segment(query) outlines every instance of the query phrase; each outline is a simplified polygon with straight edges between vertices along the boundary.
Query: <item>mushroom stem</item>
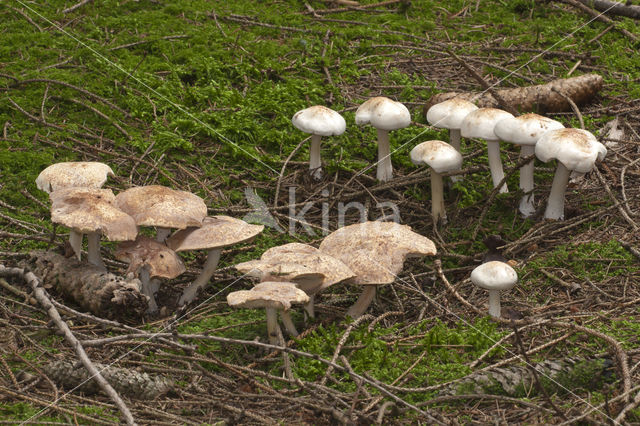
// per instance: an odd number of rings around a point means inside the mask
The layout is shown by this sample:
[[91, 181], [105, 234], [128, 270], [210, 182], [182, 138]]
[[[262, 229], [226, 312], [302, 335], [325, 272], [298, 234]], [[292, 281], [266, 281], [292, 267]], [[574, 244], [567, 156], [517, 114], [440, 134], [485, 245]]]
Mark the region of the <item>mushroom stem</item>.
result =
[[139, 278], [141, 282], [142, 286], [142, 293], [149, 298], [148, 307], [147, 313], [155, 313], [158, 309], [155, 299], [154, 295], [150, 287], [150, 277], [149, 270], [147, 266], [144, 267], [139, 270]]
[[315, 318], [314, 302], [315, 296], [316, 295], [309, 295], [309, 301], [308, 303], [304, 305], [304, 309], [307, 314], [309, 318]]
[[438, 173], [432, 169], [430, 179], [431, 177], [432, 201], [432, 215], [434, 222], [434, 224], [438, 224], [439, 220], [442, 220], [442, 223], [446, 223], [446, 213], [444, 204], [443, 191], [443, 180], [442, 175]]
[[[533, 191], [534, 187], [534, 158], [530, 162], [522, 166], [520, 170], [520, 188], [524, 193], [520, 201], [519, 210], [524, 217], [529, 217], [535, 212], [534, 199], [534, 195]], [[522, 145], [520, 156], [523, 157], [534, 155], [535, 147], [534, 145]]]
[[101, 235], [98, 233], [87, 233], [88, 251], [88, 262], [106, 271], [106, 268], [102, 260], [100, 253], [100, 241]]
[[377, 129], [378, 143], [378, 152], [377, 179], [382, 182], [386, 182], [392, 179], [393, 171], [390, 154], [390, 150], [389, 131], [382, 129]]
[[282, 322], [286, 330], [289, 334], [290, 335], [294, 337], [298, 336], [299, 333], [298, 333], [290, 315], [291, 314], [287, 311], [281, 310], [280, 313], [280, 317], [281, 315]]
[[161, 243], [165, 243], [165, 241], [168, 237], [171, 231], [171, 228], [158, 227], [156, 233], [156, 241], [160, 242]]
[[[499, 141], [495, 141], [487, 140], [488, 157], [489, 165], [493, 183], [494, 187], [497, 187], [500, 182], [504, 177], [504, 173], [500, 156], [500, 148]], [[500, 193], [507, 193], [508, 189], [506, 183], [500, 188]]]
[[[450, 141], [450, 145], [454, 147], [457, 151], [461, 153], [461, 129], [449, 129]], [[463, 180], [462, 175], [455, 175], [451, 177], [451, 182], [458, 182]]]
[[270, 344], [274, 345], [278, 345], [278, 335], [277, 328], [278, 330], [277, 316], [277, 312], [275, 308], [271, 308], [267, 307], [266, 310], [267, 328], [269, 340]]
[[355, 319], [359, 318], [367, 309], [370, 305], [375, 297], [376, 291], [376, 285], [364, 285], [364, 289], [357, 301], [351, 306], [347, 312], [347, 315]]
[[82, 246], [83, 238], [83, 234], [72, 229], [71, 229], [69, 238], [69, 242], [73, 250], [78, 261], [82, 260], [81, 259]]
[[201, 273], [184, 291], [178, 303], [179, 307], [195, 299], [197, 293], [199, 289], [207, 285], [209, 281], [216, 269], [220, 258], [221, 252], [221, 248], [218, 248], [209, 250], [207, 259], [204, 265]]
[[489, 290], [489, 313], [492, 317], [496, 318], [500, 318], [501, 314], [500, 297], [500, 290]]
[[322, 178], [321, 159], [320, 151], [321, 141], [321, 135], [314, 134], [311, 138], [310, 151], [310, 172], [314, 179], [318, 180]]
[[545, 219], [564, 220], [564, 211], [565, 193], [569, 178], [570, 172], [565, 165], [558, 161], [556, 172], [554, 176], [546, 210], [544, 215]]

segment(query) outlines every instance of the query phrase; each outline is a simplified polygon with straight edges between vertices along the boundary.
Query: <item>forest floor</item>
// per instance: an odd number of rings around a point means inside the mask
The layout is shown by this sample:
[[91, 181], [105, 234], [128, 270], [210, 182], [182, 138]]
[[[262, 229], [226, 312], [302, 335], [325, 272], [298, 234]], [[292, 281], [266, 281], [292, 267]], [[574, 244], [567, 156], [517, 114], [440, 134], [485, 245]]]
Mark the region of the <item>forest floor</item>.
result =
[[[50, 296], [68, 307], [61, 315], [94, 361], [169, 380], [169, 391], [148, 401], [127, 394], [122, 397], [138, 424], [326, 424], [417, 423], [640, 424], [640, 160], [640, 21], [614, 16], [606, 23], [568, 1], [431, 0], [350, 1], [205, 1], [126, 0], [30, 2], [13, 0], [0, 4], [0, 264], [18, 266], [35, 250], [63, 250], [69, 231], [50, 222], [48, 195], [36, 189], [35, 178], [44, 167], [59, 161], [103, 161], [117, 173], [105, 186], [116, 193], [134, 185], [160, 184], [196, 193], [206, 201], [210, 215], [225, 214], [251, 221], [260, 205], [272, 220], [254, 242], [224, 250], [220, 269], [197, 301], [181, 310], [174, 309], [181, 289], [197, 275], [207, 253], [187, 255], [188, 273], [160, 287], [161, 316], [115, 319], [119, 324], [80, 314], [50, 286]], [[502, 144], [502, 157], [511, 193], [494, 194], [483, 141], [463, 141], [465, 179], [448, 187], [445, 196], [448, 224], [433, 227], [427, 169], [412, 166], [407, 153], [420, 142], [433, 139], [448, 140], [447, 132], [428, 126], [423, 107], [430, 97], [440, 92], [484, 89], [468, 68], [497, 88], [519, 87], [592, 72], [603, 77], [605, 85], [595, 97], [575, 110], [548, 114], [568, 127], [585, 127], [608, 147], [606, 159], [567, 188], [565, 221], [541, 219], [556, 164], [535, 162], [537, 215], [525, 220], [518, 214], [518, 149]], [[286, 353], [267, 346], [264, 312], [229, 309], [225, 295], [253, 284], [232, 269], [233, 264], [259, 257], [267, 248], [297, 240], [317, 246], [327, 231], [362, 219], [357, 209], [344, 210], [348, 203], [360, 203], [368, 220], [393, 216], [436, 243], [437, 258], [410, 259], [394, 284], [382, 287], [367, 314], [354, 322], [344, 316], [360, 290], [347, 284], [335, 285], [317, 297], [317, 319], [306, 322], [301, 312], [292, 313], [301, 335], [288, 341]], [[75, 360], [75, 354], [19, 278], [0, 282], [0, 424], [118, 424], [124, 418], [108, 396], [63, 387], [42, 370], [54, 360]], [[391, 133], [394, 179], [384, 185], [375, 180], [375, 129], [354, 124], [354, 111], [367, 98], [381, 95], [405, 103], [412, 115], [412, 125]], [[487, 317], [487, 294], [472, 285], [468, 276], [487, 252], [483, 239], [496, 234], [505, 242], [501, 253], [516, 266], [520, 284], [503, 295], [503, 321]], [[323, 180], [309, 178], [307, 136], [290, 125], [294, 112], [315, 104], [327, 105], [345, 116], [347, 132], [322, 140]], [[114, 244], [104, 242], [102, 250], [110, 271], [121, 275], [127, 266], [113, 257]], [[494, 374], [518, 385], [513, 388], [496, 379], [479, 388], [473, 386], [483, 374]], [[307, 227], [289, 220], [303, 210]], [[542, 367], [546, 361], [559, 365], [560, 373]]]

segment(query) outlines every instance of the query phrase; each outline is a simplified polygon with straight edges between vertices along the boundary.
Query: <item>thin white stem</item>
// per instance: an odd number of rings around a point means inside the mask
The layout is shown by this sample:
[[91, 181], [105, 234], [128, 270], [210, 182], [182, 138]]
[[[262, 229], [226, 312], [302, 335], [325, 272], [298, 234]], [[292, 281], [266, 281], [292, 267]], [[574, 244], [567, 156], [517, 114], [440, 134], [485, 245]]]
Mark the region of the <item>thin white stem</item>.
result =
[[313, 177], [317, 180], [321, 179], [322, 176], [320, 146], [321, 148], [321, 136], [313, 134], [311, 138], [310, 149], [310, 172]]
[[370, 305], [374, 299], [376, 292], [376, 285], [364, 285], [363, 291], [357, 301], [351, 306], [347, 312], [347, 315], [355, 319], [359, 318], [367, 309]]
[[[493, 183], [494, 188], [498, 186], [499, 182], [504, 178], [504, 174], [501, 160], [500, 155], [500, 148], [499, 141], [493, 141], [487, 140], [488, 157], [489, 165]], [[500, 193], [504, 193], [508, 192], [508, 189], [506, 183], [500, 188]]]
[[139, 276], [142, 286], [142, 293], [149, 298], [148, 304], [148, 308], [147, 313], [155, 313], [158, 309], [153, 293], [150, 287], [150, 277], [148, 267], [144, 266], [141, 270], [140, 268]]
[[81, 257], [83, 238], [83, 234], [71, 229], [69, 238], [69, 242], [75, 254], [78, 261], [80, 261]]
[[221, 249], [212, 249], [208, 251], [208, 256], [201, 273], [184, 291], [178, 303], [179, 307], [195, 299], [196, 296], [199, 289], [207, 285], [210, 279], [217, 267], [221, 253]]
[[281, 309], [280, 313], [280, 317], [281, 315], [282, 322], [286, 330], [289, 334], [290, 335], [294, 337], [298, 336], [299, 333], [297, 331], [289, 312], [287, 311], [282, 311]]
[[160, 242], [161, 243], [165, 243], [165, 241], [168, 237], [171, 231], [171, 228], [158, 227], [156, 233], [156, 241]]
[[377, 175], [377, 179], [381, 182], [386, 182], [392, 179], [393, 175], [393, 171], [390, 154], [390, 148], [389, 133], [387, 130], [377, 129], [378, 143], [378, 154]]
[[277, 331], [278, 327], [277, 316], [277, 312], [275, 308], [271, 308], [267, 307], [266, 310], [267, 327], [269, 342], [273, 345], [278, 345], [278, 333]]
[[[534, 197], [533, 189], [534, 189], [534, 158], [530, 162], [522, 166], [520, 170], [520, 188], [524, 193], [520, 201], [519, 208], [520, 211], [524, 217], [529, 217], [535, 212]], [[520, 156], [523, 157], [527, 157], [533, 155], [535, 150], [535, 145], [522, 145]]]
[[441, 175], [432, 169], [430, 179], [431, 179], [432, 199], [432, 215], [434, 222], [434, 224], [438, 224], [440, 220], [444, 223], [446, 223], [446, 214], [443, 195], [443, 179]]
[[315, 312], [314, 307], [315, 295], [309, 295], [309, 301], [308, 303], [304, 305], [304, 309], [307, 314], [309, 318], [315, 318]]
[[501, 314], [500, 295], [500, 290], [489, 290], [489, 313], [492, 317], [496, 318], [500, 318]]
[[[449, 131], [450, 139], [450, 143], [457, 151], [461, 153], [461, 129], [450, 129]], [[463, 175], [455, 175], [451, 177], [451, 182], [458, 182], [463, 180]]]
[[545, 219], [564, 220], [564, 211], [565, 193], [569, 178], [570, 172], [562, 163], [558, 161], [556, 172], [554, 176], [546, 210], [544, 215]]
[[100, 242], [101, 234], [97, 233], [91, 233], [87, 234], [88, 248], [88, 262], [106, 271], [106, 268], [101, 257], [100, 250]]

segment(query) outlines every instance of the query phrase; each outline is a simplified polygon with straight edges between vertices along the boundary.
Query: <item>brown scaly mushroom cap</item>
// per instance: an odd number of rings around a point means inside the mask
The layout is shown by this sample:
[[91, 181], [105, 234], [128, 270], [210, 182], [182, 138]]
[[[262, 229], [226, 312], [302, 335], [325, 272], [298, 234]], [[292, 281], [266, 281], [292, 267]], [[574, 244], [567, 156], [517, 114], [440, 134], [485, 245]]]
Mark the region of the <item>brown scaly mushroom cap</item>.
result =
[[64, 188], [73, 187], [100, 188], [106, 181], [109, 176], [114, 176], [114, 173], [108, 165], [98, 162], [60, 162], [52, 165], [44, 169], [36, 179], [36, 184], [39, 189], [48, 193]]
[[309, 299], [305, 292], [296, 287], [296, 283], [267, 281], [258, 284], [250, 290], [244, 290], [233, 292], [228, 294], [227, 299], [229, 306], [239, 308], [270, 308], [287, 311], [292, 305], [308, 303]]
[[264, 225], [254, 225], [246, 223], [242, 220], [227, 216], [213, 216], [211, 217], [205, 217], [202, 221], [202, 226], [185, 229], [177, 232], [167, 239], [167, 245], [177, 252], [185, 251], [222, 248], [223, 247], [250, 241], [264, 229]]
[[141, 268], [148, 267], [149, 274], [150, 278], [158, 278], [173, 279], [180, 275], [186, 271], [185, 265], [177, 254], [167, 246], [158, 242], [151, 238], [140, 235], [133, 241], [120, 243], [115, 253], [116, 258], [130, 264], [126, 272], [137, 274]]

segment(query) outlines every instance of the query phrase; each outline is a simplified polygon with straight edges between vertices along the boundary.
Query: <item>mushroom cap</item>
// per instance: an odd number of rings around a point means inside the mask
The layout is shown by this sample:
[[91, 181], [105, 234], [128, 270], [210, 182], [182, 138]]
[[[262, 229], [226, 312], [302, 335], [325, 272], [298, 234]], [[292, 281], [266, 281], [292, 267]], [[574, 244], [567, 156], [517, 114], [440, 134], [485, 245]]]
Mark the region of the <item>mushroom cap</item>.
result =
[[209, 250], [245, 242], [250, 241], [258, 234], [263, 231], [265, 225], [253, 225], [232, 217], [219, 215], [221, 216], [204, 217], [201, 227], [191, 227], [177, 232], [167, 239], [166, 244], [176, 252], [196, 250]]
[[409, 111], [404, 104], [397, 102], [385, 97], [375, 97], [367, 100], [356, 110], [355, 119], [356, 124], [361, 125], [369, 123], [375, 128], [389, 131], [406, 127], [410, 125], [411, 121], [411, 116]]
[[161, 185], [152, 185], [129, 188], [116, 196], [117, 206], [134, 218], [138, 226], [150, 226], [183, 229], [190, 226], [202, 226], [202, 220], [207, 216], [207, 208], [203, 200], [196, 195], [185, 191], [175, 190]]
[[514, 116], [508, 112], [494, 108], [480, 108], [469, 113], [463, 120], [461, 126], [461, 136], [468, 138], [479, 138], [491, 141], [495, 141], [499, 140], [498, 136], [494, 133], [494, 126], [500, 121], [507, 118], [513, 118]]
[[480, 265], [473, 270], [470, 277], [472, 282], [479, 287], [489, 290], [499, 290], [499, 291], [511, 289], [516, 285], [518, 278], [516, 271], [511, 266], [504, 262], [498, 261], [490, 261]]
[[337, 112], [329, 108], [323, 106], [317, 105], [298, 111], [292, 118], [292, 124], [301, 131], [312, 134], [324, 136], [341, 135], [346, 130], [346, 123], [343, 117]]
[[[356, 275], [343, 262], [309, 245], [300, 243], [290, 243], [284, 245], [271, 248], [264, 252], [260, 259], [241, 263], [235, 266], [238, 271], [256, 276], [263, 280], [279, 280], [274, 278], [279, 277], [283, 280], [297, 283], [299, 287], [309, 294], [313, 294], [337, 283], [354, 277]], [[312, 281], [317, 281], [316, 285], [312, 285]]]
[[550, 130], [554, 130], [564, 128], [563, 124], [555, 120], [533, 113], [529, 113], [517, 117], [507, 118], [500, 121], [495, 125], [494, 132], [501, 140], [520, 145], [535, 145], [539, 138], [546, 132]]
[[287, 310], [294, 304], [305, 304], [309, 302], [309, 296], [303, 291], [297, 287], [295, 283], [283, 282], [267, 281], [260, 283], [250, 290], [244, 290], [232, 292], [227, 295], [227, 302], [230, 307], [255, 308], [269, 308]]
[[74, 187], [59, 189], [50, 193], [52, 222], [61, 224], [73, 229], [82, 234], [100, 233], [110, 241], [122, 241], [135, 240], [137, 233], [137, 228], [133, 218], [116, 207], [115, 197], [112, 191], [107, 189]]
[[436, 254], [436, 248], [433, 242], [427, 238], [412, 231], [410, 226], [389, 222], [371, 221], [351, 225], [341, 228], [328, 235], [320, 245], [319, 249], [344, 263], [357, 275], [353, 280], [354, 284], [370, 285], [387, 284], [393, 282], [400, 271], [406, 258]]
[[41, 190], [50, 193], [58, 189], [70, 187], [77, 187], [100, 188], [106, 181], [109, 176], [114, 176], [114, 173], [108, 165], [98, 162], [61, 162], [49, 166], [42, 171], [36, 179], [36, 186]]
[[567, 128], [547, 131], [537, 142], [535, 148], [535, 154], [541, 161], [546, 162], [552, 159], [556, 159], [570, 170], [585, 173], [591, 170], [596, 160], [601, 160], [605, 157], [607, 150], [590, 132], [580, 129]]
[[130, 263], [126, 273], [132, 272], [137, 275], [144, 266], [148, 267], [150, 278], [158, 278], [173, 279], [180, 275], [186, 271], [185, 265], [177, 254], [167, 246], [151, 238], [145, 236], [139, 235], [135, 241], [120, 243], [115, 253], [115, 257], [119, 260]]
[[417, 165], [428, 165], [437, 173], [441, 173], [458, 170], [462, 167], [462, 156], [454, 147], [447, 143], [439, 140], [432, 140], [423, 142], [413, 148], [410, 153], [411, 162]]
[[434, 105], [427, 111], [426, 117], [428, 122], [433, 126], [438, 128], [455, 129], [460, 129], [464, 118], [473, 111], [479, 109], [476, 105], [466, 100], [458, 98], [452, 98]]

